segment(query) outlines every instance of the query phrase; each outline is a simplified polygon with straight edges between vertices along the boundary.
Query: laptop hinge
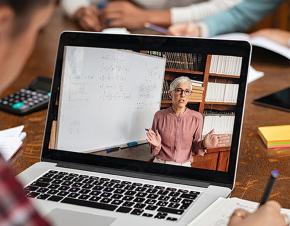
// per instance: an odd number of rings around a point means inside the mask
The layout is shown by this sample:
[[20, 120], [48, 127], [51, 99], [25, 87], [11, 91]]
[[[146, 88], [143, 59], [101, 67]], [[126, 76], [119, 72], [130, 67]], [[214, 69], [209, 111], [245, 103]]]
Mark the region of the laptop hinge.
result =
[[131, 177], [157, 181], [167, 182], [170, 183], [187, 185], [207, 188], [210, 184], [209, 182], [205, 182], [196, 180], [183, 179], [161, 175], [160, 176], [155, 174], [146, 173], [134, 172], [128, 170], [118, 169], [114, 169], [105, 167], [95, 166], [80, 164], [64, 162], [57, 162], [57, 167], [69, 168], [74, 169], [103, 173], [114, 175]]

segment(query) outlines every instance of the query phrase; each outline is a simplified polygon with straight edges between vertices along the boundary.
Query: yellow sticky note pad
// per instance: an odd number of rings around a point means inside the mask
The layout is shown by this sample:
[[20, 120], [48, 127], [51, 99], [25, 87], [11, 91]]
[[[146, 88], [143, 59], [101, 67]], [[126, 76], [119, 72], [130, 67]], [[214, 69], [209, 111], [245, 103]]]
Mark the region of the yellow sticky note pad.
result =
[[280, 125], [278, 126], [273, 126], [259, 127], [258, 129], [258, 133], [261, 137], [263, 141], [269, 149], [270, 148], [290, 147], [290, 125]]

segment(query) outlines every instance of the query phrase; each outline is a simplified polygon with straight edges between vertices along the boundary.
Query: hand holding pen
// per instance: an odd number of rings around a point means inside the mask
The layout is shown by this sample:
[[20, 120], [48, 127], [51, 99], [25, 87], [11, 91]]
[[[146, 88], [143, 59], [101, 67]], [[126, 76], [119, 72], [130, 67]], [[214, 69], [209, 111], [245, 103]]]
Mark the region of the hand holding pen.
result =
[[267, 201], [271, 192], [273, 186], [275, 181], [279, 174], [277, 170], [273, 170], [269, 179], [262, 197], [260, 203], [259, 208], [253, 213], [249, 213], [248, 211], [241, 209], [236, 209], [231, 216], [229, 221], [228, 226], [250, 226], [248, 225], [255, 226], [288, 226], [290, 223], [289, 216], [285, 214], [281, 214], [280, 211], [281, 207], [280, 204], [274, 201]]

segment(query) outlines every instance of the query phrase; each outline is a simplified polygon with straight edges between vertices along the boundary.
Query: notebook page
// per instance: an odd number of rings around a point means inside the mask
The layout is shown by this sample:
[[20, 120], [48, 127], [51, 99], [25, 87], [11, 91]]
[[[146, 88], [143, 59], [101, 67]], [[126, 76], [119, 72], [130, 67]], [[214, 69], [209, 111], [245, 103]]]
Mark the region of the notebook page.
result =
[[[191, 222], [188, 226], [196, 226], [194, 225], [203, 226], [227, 226], [227, 224], [231, 215], [235, 209], [240, 208], [244, 209], [250, 212], [251, 212], [255, 211], [258, 206], [258, 203], [250, 201], [237, 198], [231, 198], [227, 199], [223, 198], [219, 198], [218, 200], [214, 202], [211, 206], [198, 216], [195, 220]], [[282, 209], [282, 213], [288, 214], [290, 217], [290, 210], [288, 209]]]

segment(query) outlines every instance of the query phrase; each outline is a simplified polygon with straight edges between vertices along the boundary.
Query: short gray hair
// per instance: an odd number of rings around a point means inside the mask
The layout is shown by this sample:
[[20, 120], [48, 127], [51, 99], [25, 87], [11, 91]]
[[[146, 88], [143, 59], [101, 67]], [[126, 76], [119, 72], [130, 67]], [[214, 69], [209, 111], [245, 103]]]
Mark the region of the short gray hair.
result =
[[192, 82], [190, 78], [185, 76], [180, 76], [182, 77], [178, 77], [175, 79], [174, 80], [170, 85], [170, 87], [169, 91], [174, 91], [179, 84], [184, 83], [188, 83], [190, 86], [190, 90], [192, 90]]

